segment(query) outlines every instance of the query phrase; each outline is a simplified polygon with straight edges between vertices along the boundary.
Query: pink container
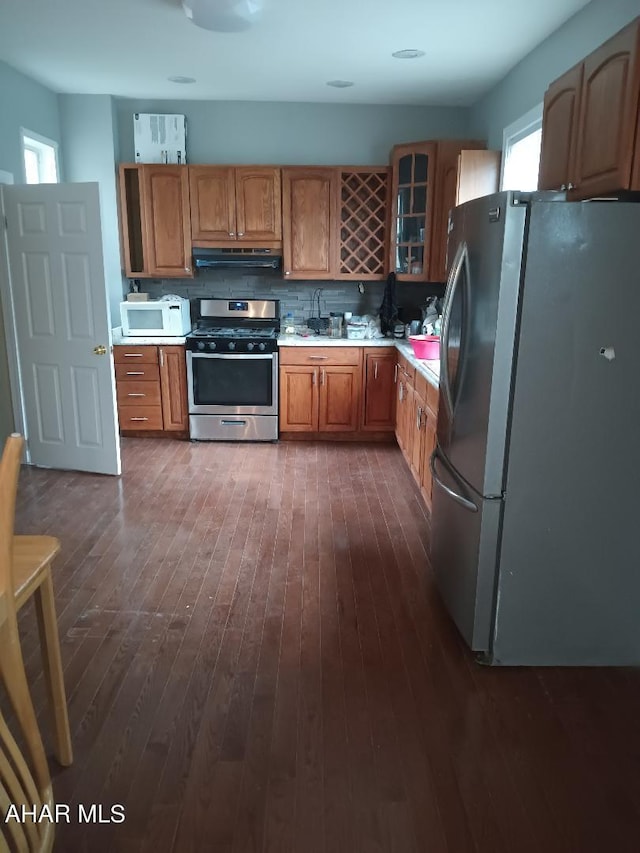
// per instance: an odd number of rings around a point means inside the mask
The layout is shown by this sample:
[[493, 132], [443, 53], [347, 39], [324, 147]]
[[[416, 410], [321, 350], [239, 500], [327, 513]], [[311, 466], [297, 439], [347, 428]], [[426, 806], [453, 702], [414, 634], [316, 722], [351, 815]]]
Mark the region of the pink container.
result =
[[429, 335], [410, 335], [409, 340], [414, 351], [415, 356], [420, 359], [435, 360], [439, 359], [439, 344], [440, 340], [439, 336]]

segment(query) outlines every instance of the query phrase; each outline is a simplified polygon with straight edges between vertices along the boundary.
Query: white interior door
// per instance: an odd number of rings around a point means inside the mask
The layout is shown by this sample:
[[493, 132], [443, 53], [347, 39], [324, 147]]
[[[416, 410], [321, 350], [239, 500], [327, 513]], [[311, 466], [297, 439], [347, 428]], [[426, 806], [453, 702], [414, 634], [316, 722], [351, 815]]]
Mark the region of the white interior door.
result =
[[120, 453], [116, 409], [114, 373], [110, 343], [110, 328], [103, 262], [98, 183], [21, 185], [2, 188], [7, 226], [9, 269], [21, 388], [30, 461], [40, 466], [113, 474], [120, 474]]

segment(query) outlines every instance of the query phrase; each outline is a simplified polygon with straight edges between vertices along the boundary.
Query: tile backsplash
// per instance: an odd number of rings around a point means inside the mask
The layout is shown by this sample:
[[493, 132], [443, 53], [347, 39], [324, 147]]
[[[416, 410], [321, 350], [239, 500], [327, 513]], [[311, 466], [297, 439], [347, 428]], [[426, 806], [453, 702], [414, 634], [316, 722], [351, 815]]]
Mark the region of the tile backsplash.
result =
[[[302, 324], [307, 318], [318, 316], [318, 295], [319, 299], [320, 316], [325, 317], [331, 312], [378, 315], [383, 298], [385, 281], [362, 281], [363, 294], [359, 292], [357, 281], [285, 281], [279, 272], [259, 272], [210, 270], [199, 272], [194, 280], [141, 281], [141, 290], [148, 292], [152, 299], [168, 294], [177, 294], [193, 299], [204, 297], [274, 299], [280, 300], [281, 317], [291, 312], [296, 324]], [[444, 285], [417, 284], [401, 282], [396, 285], [396, 296], [402, 321], [420, 317], [420, 309], [428, 295], [442, 295]]]

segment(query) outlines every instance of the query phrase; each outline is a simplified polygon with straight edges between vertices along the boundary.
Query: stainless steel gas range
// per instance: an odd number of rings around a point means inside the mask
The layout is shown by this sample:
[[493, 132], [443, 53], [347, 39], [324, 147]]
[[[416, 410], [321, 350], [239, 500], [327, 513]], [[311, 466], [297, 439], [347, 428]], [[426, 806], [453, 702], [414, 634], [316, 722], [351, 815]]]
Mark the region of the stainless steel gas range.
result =
[[234, 440], [273, 441], [278, 439], [278, 356], [277, 341], [280, 325], [279, 300], [245, 300], [199, 299], [196, 326], [186, 339], [190, 435], [193, 440]]

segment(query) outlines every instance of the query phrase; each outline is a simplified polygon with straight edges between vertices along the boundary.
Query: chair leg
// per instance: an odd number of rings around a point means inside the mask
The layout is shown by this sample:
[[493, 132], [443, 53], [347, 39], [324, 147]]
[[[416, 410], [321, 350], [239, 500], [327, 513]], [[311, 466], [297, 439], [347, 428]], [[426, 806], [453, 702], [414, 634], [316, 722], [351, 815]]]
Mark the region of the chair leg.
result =
[[44, 676], [55, 725], [56, 757], [61, 766], [69, 766], [73, 760], [72, 748], [58, 632], [53, 589], [50, 566], [43, 573], [43, 580], [34, 592], [34, 596], [40, 639]]

